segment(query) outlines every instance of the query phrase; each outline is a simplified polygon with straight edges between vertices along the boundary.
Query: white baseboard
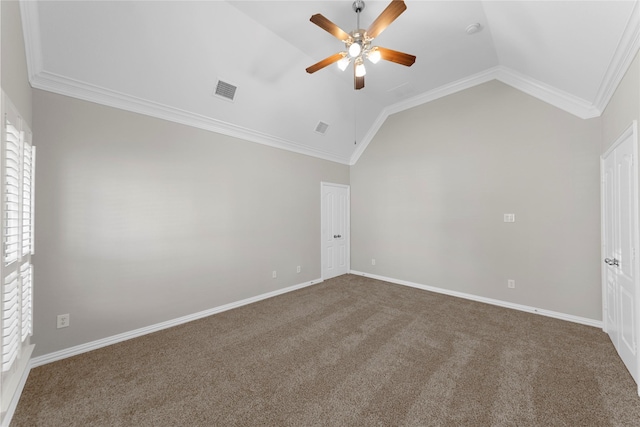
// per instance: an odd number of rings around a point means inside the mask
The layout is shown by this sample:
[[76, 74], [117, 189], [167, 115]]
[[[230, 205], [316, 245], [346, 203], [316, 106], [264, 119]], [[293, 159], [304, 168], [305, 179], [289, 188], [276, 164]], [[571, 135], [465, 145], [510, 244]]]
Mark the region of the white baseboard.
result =
[[562, 313], [538, 308], [475, 295], [416, 283], [352, 270], [351, 269], [350, 274], [358, 275], [388, 282], [420, 289], [433, 292], [461, 298], [489, 304], [517, 310], [541, 315], [558, 319], [595, 327], [602, 329], [603, 325], [602, 321]]
[[322, 278], [270, 292], [213, 308], [171, 320], [101, 339], [33, 358], [30, 362], [30, 368], [36, 367], [81, 354], [124, 341], [199, 319], [256, 302], [323, 282]]

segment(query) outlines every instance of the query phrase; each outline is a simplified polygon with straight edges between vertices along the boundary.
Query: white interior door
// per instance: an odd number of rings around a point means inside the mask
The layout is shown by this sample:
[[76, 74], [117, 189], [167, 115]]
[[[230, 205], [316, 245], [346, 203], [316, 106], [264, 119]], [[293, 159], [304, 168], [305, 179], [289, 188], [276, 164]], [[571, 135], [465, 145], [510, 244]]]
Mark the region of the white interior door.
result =
[[322, 208], [322, 225], [321, 230], [322, 252], [322, 278], [327, 279], [348, 273], [350, 264], [349, 251], [349, 235], [350, 231], [349, 220], [349, 187], [342, 185], [326, 183], [322, 183], [321, 188], [322, 200], [321, 204]]
[[638, 384], [638, 378], [640, 361], [637, 350], [638, 318], [637, 314], [639, 293], [638, 288], [638, 260], [635, 255], [638, 244], [638, 198], [637, 181], [638, 177], [636, 161], [637, 155], [637, 138], [634, 124], [619, 140], [607, 154], [602, 161], [603, 241], [604, 268], [603, 274], [604, 320], [605, 328], [627, 368]]

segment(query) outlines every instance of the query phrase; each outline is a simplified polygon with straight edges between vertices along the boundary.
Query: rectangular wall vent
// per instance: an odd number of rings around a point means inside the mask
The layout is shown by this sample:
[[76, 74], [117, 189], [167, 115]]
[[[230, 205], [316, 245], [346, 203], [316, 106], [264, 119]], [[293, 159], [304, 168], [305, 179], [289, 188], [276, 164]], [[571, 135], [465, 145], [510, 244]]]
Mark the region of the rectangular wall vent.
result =
[[321, 121], [319, 121], [315, 129], [315, 132], [319, 133], [324, 135], [326, 132], [329, 126], [328, 124]]
[[223, 98], [229, 100], [233, 101], [236, 93], [237, 87], [229, 83], [225, 82], [219, 79], [216, 86], [215, 95]]

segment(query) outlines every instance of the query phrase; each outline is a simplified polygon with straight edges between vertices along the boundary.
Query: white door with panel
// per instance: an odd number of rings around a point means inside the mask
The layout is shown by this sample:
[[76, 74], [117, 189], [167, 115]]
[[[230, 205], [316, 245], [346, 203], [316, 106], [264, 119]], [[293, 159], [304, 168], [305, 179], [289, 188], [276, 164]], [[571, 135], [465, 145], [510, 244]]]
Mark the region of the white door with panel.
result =
[[322, 278], [327, 279], [348, 273], [350, 266], [349, 233], [350, 233], [349, 214], [350, 193], [348, 186], [328, 183], [321, 183], [321, 195], [322, 199], [321, 203], [322, 211], [321, 217], [322, 265]]
[[637, 348], [638, 321], [639, 275], [638, 260], [636, 253], [638, 246], [638, 214], [637, 127], [635, 123], [619, 139], [605, 155], [602, 160], [602, 237], [603, 267], [603, 317], [604, 329], [609, 335], [620, 356], [638, 385], [640, 361]]

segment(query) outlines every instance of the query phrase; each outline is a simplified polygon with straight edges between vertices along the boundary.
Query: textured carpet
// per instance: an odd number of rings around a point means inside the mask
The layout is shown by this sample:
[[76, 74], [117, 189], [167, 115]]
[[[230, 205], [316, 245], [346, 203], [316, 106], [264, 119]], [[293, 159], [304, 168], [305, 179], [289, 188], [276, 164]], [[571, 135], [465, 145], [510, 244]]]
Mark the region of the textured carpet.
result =
[[32, 369], [11, 426], [235, 426], [276, 425], [280, 426], [347, 425], [376, 426], [577, 426], [640, 425], [640, 404], [635, 385], [607, 337], [600, 329], [427, 292], [349, 274], [300, 290], [44, 366]]

